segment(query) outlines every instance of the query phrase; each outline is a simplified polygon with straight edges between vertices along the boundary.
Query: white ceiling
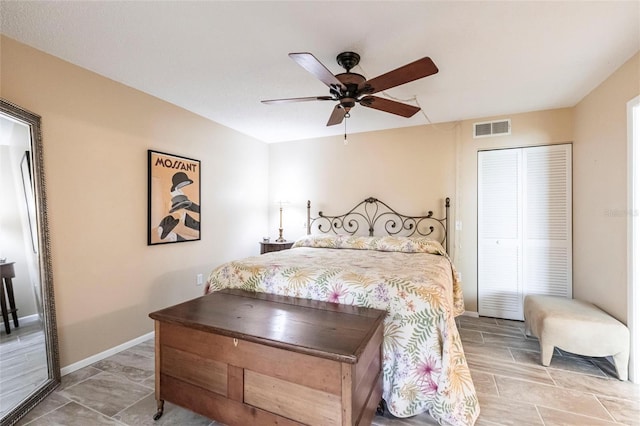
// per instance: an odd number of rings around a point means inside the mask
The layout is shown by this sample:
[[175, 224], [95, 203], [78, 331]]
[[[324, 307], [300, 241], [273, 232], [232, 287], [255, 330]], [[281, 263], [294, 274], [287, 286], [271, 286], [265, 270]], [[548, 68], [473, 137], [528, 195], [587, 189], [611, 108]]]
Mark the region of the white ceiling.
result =
[[353, 70], [369, 79], [428, 55], [441, 70], [438, 74], [386, 91], [395, 98], [406, 99], [416, 96], [425, 113], [407, 119], [356, 105], [346, 123], [350, 133], [418, 125], [573, 106], [640, 49], [640, 1], [485, 2], [481, 1], [346, 2], [338, 1], [308, 2], [183, 1], [55, 2], [0, 1], [0, 29], [5, 35], [266, 142], [282, 141], [342, 134], [345, 126], [325, 127], [334, 103], [314, 102], [274, 105], [260, 104], [263, 99], [329, 95], [327, 87], [286, 56], [291, 52], [311, 52], [333, 73], [343, 72], [334, 59], [341, 51], [355, 51], [361, 55], [361, 64]]

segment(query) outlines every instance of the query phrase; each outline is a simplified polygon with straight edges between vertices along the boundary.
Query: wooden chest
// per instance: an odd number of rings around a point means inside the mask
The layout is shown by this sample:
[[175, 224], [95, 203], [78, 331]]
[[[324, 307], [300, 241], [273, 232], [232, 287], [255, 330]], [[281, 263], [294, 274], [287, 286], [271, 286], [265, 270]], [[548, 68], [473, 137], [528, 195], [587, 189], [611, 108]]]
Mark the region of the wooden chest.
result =
[[156, 352], [156, 395], [159, 418], [165, 400], [171, 402], [228, 425], [369, 425], [382, 395], [381, 352], [385, 311], [237, 290], [224, 290], [149, 314], [155, 320]]

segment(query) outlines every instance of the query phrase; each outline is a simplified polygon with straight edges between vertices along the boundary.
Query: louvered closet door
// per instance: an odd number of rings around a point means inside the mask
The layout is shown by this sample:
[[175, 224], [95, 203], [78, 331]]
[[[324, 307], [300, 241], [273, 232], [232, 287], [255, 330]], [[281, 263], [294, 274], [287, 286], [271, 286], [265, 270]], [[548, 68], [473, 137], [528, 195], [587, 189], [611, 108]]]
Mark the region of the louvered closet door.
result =
[[571, 144], [478, 152], [478, 307], [479, 315], [518, 320], [523, 320], [523, 299], [528, 294], [541, 294], [571, 297], [572, 280], [571, 225]]
[[522, 201], [520, 188], [522, 184], [522, 157], [519, 150], [505, 149], [505, 150], [478, 152], [478, 304], [479, 314], [483, 316], [517, 319], [522, 318], [522, 270], [521, 266], [522, 248], [522, 221], [521, 217]]
[[523, 221], [525, 225], [523, 254], [524, 264], [524, 294], [538, 294], [568, 297], [572, 296], [571, 205], [571, 145], [556, 145], [523, 149], [524, 200]]

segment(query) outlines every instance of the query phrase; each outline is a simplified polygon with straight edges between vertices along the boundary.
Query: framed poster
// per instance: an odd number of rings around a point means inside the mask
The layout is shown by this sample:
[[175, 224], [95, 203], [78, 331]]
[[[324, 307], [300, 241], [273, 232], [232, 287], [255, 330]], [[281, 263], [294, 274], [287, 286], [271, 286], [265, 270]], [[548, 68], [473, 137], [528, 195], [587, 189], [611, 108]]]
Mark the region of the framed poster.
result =
[[148, 234], [147, 244], [151, 245], [200, 240], [200, 196], [201, 192], [200, 179], [200, 161], [179, 156], [148, 150]]

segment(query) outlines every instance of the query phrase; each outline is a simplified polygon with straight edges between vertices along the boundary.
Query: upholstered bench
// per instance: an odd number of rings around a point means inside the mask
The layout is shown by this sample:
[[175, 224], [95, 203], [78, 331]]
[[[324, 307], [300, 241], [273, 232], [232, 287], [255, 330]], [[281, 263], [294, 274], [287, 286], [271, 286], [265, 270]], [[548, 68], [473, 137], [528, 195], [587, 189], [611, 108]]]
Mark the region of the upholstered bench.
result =
[[612, 356], [619, 380], [628, 380], [628, 371], [630, 336], [628, 328], [623, 324], [592, 304], [577, 300], [561, 297], [534, 295], [527, 295], [524, 302], [525, 331], [527, 335], [533, 335], [539, 339], [542, 365], [549, 366], [555, 347], [580, 355], [598, 357]]

